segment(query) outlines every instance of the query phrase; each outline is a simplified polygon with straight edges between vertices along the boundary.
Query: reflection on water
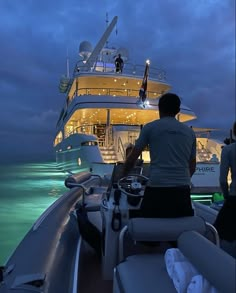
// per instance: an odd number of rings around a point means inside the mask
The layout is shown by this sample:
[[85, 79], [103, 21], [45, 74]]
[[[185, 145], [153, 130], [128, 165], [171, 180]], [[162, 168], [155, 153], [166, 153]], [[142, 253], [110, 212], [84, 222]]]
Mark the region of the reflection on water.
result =
[[56, 163], [30, 163], [28, 164], [5, 165], [0, 167], [0, 220], [0, 265], [3, 265], [29, 229], [30, 229], [39, 216], [59, 197], [67, 190], [64, 184], [64, 180], [67, 174], [58, 170]]

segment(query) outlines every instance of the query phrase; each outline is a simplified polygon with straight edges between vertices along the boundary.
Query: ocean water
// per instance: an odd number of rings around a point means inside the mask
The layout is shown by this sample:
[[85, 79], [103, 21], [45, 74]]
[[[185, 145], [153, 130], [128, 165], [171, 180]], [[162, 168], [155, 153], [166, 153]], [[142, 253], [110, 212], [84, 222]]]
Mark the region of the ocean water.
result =
[[19, 164], [0, 166], [0, 250], [0, 266], [5, 264], [5, 263], [14, 250], [37, 219], [50, 205], [64, 193], [67, 189], [64, 185], [64, 179], [66, 178], [67, 174], [59, 170], [55, 162], [46, 162], [44, 163], [35, 163]]
[[[0, 266], [4, 265], [14, 250], [41, 214], [56, 200], [65, 192], [68, 190], [64, 185], [64, 181], [68, 174], [65, 173], [60, 170], [55, 162], [47, 162], [43, 163], [33, 163], [5, 165], [0, 165], [0, 251]], [[205, 195], [201, 197], [192, 195], [192, 198], [206, 204], [211, 204], [211, 195]]]

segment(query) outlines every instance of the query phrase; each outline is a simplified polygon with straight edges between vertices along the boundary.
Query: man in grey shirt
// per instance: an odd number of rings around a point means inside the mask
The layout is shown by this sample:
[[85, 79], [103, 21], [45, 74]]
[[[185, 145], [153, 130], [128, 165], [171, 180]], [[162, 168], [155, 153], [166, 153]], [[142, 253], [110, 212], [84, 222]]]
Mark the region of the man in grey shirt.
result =
[[[225, 199], [223, 206], [219, 212], [214, 225], [218, 231], [220, 238], [227, 241], [232, 242], [234, 241], [234, 257], [236, 257], [235, 245], [236, 237], [236, 231], [235, 227], [236, 217], [236, 140], [236, 120], [233, 125], [232, 131], [232, 135], [234, 140], [234, 142], [230, 144], [223, 147], [221, 155], [220, 176], [220, 183], [223, 194]], [[231, 182], [229, 186], [228, 182], [228, 177], [229, 171], [231, 174]]]
[[167, 93], [160, 98], [159, 103], [159, 109], [160, 119], [146, 124], [141, 131], [140, 135], [135, 144], [134, 148], [125, 161], [123, 175], [126, 176], [132, 168], [145, 147], [149, 146], [150, 152], [150, 174], [149, 181], [145, 190], [143, 201], [142, 200], [140, 215], [146, 217], [170, 217], [193, 216], [193, 211], [191, 202], [190, 191], [191, 177], [195, 171], [196, 163], [196, 137], [194, 132], [191, 128], [176, 120], [175, 116], [179, 113], [181, 102], [178, 96], [171, 93]]
[[[220, 182], [221, 188], [225, 198], [230, 195], [235, 196], [236, 196], [236, 140], [235, 142], [236, 136], [236, 122], [234, 122], [232, 130], [232, 135], [234, 140], [235, 141], [227, 146], [223, 147], [221, 155], [220, 176]], [[228, 180], [228, 173], [231, 172], [231, 183], [229, 187]]]

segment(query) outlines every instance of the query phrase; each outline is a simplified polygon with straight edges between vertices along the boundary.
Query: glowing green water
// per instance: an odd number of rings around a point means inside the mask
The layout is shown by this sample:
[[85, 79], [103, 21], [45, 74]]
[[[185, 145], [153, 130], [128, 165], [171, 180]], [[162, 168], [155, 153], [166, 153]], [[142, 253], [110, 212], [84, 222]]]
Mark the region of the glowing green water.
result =
[[4, 264], [15, 248], [36, 220], [44, 211], [50, 205], [67, 190], [64, 185], [64, 181], [66, 174], [57, 169], [56, 163], [29, 163], [27, 164], [23, 164], [0, 166], [0, 250], [0, 265]]
[[[64, 180], [67, 174], [60, 171], [55, 163], [29, 163], [27, 164], [21, 164], [0, 166], [0, 265], [3, 265], [29, 229], [30, 229], [39, 216], [59, 197], [67, 190], [64, 184]], [[210, 195], [205, 196], [201, 196], [201, 200], [207, 204], [212, 201]], [[194, 200], [199, 200], [199, 196], [191, 195]]]

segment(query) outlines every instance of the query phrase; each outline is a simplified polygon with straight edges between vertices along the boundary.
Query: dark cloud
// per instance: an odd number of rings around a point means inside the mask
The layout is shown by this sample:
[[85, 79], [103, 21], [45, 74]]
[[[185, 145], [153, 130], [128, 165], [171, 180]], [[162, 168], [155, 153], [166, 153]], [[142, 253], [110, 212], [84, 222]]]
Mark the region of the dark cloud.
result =
[[1, 108], [0, 123], [1, 144], [0, 149], [0, 161], [7, 160], [37, 158], [49, 158], [52, 154], [52, 144], [55, 126], [64, 98], [58, 91], [58, 82], [60, 78], [66, 71], [66, 55], [68, 50], [72, 70], [78, 55], [80, 41], [89, 40], [94, 46], [99, 39], [106, 26], [106, 11], [110, 21], [115, 14], [119, 17], [117, 27], [117, 34], [113, 33], [109, 41], [110, 45], [126, 47], [129, 51], [130, 62], [136, 62], [143, 64], [148, 57], [152, 64], [166, 70], [167, 80], [172, 86], [172, 90], [181, 96], [184, 104], [193, 109], [198, 116], [198, 120], [192, 123], [201, 126], [221, 128], [227, 132], [236, 116], [235, 93], [235, 0], [150, 0], [142, 1], [124, 0], [116, 1], [58, 0], [46, 1], [24, 0], [24, 5], [17, 0], [5, 0], [0, 2], [0, 38], [1, 42], [0, 53], [0, 104]]

